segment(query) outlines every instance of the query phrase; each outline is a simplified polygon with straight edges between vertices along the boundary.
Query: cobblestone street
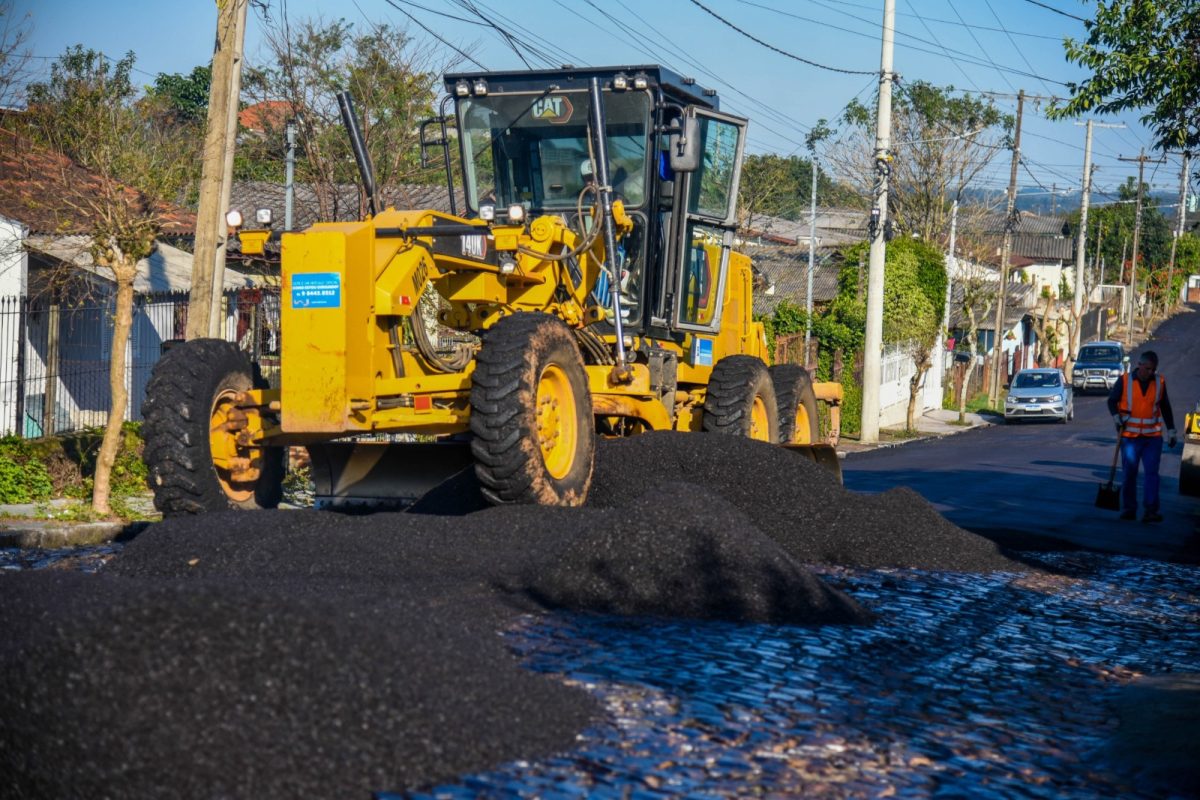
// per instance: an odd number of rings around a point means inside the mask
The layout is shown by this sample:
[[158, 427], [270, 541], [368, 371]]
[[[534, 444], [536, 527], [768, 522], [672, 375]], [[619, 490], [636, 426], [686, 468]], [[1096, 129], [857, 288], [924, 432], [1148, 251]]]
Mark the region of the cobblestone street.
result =
[[583, 615], [527, 616], [509, 639], [531, 669], [554, 673], [595, 693], [607, 707], [612, 724], [584, 731], [576, 751], [539, 763], [519, 763], [433, 790], [423, 797], [527, 796], [533, 797], [678, 795], [707, 796], [1090, 798], [1193, 796], [1194, 789], [1129, 776], [1105, 748], [1118, 725], [1113, 700], [1139, 675], [1200, 672], [1200, 597], [1195, 592], [1200, 569], [1120, 557], [1076, 553], [1037, 556], [1054, 575], [975, 574], [826, 570], [825, 577], [880, 613], [881, 621], [869, 627], [790, 627], [623, 619]]

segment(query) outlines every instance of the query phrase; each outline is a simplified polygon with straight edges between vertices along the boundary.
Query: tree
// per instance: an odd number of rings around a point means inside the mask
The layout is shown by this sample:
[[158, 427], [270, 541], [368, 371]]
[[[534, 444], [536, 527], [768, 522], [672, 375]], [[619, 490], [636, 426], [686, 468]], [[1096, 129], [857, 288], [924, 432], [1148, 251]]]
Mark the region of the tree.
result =
[[[915, 430], [917, 402], [932, 360], [933, 349], [937, 341], [948, 282], [943, 256], [940, 249], [910, 236], [890, 242], [886, 255], [883, 306], [883, 342], [899, 346], [914, 362], [916, 370], [910, 381], [908, 406], [906, 416], [906, 430]], [[844, 249], [845, 262], [839, 279], [839, 296], [833, 305], [836, 310], [839, 303], [853, 305], [855, 317], [860, 308], [865, 329], [865, 292], [857, 279], [857, 265], [869, 248], [869, 243], [861, 242]], [[839, 313], [850, 316], [844, 308]]]
[[157, 103], [178, 123], [204, 125], [206, 119], [212, 79], [212, 69], [210, 65], [196, 66], [189, 75], [160, 73], [156, 76], [153, 86], [147, 87], [146, 96], [148, 101]]
[[[762, 217], [777, 217], [794, 221], [808, 219], [811, 203], [811, 186], [813, 161], [795, 156], [786, 157], [774, 154], [747, 156], [743, 162], [738, 205], [742, 228], [761, 229]], [[819, 202], [824, 206], [862, 207], [863, 200], [848, 187], [834, 182], [832, 178], [818, 166], [817, 171]]]
[[165, 201], [177, 196], [188, 175], [192, 150], [155, 124], [155, 120], [135, 100], [136, 93], [129, 77], [135, 60], [132, 52], [114, 63], [100, 53], [74, 45], [51, 66], [51, 79], [28, 86], [27, 132], [40, 143], [90, 170], [98, 179], [97, 188], [85, 195], [69, 194], [91, 222], [90, 252], [95, 263], [109, 270], [117, 287], [109, 378], [112, 403], [95, 470], [92, 506], [97, 513], [110, 514], [109, 500], [111, 476], [128, 400], [125, 382], [127, 344], [132, 325], [133, 287], [138, 262], [152, 253], [165, 217]]
[[1093, 21], [1086, 22], [1087, 40], [1065, 39], [1066, 58], [1092, 71], [1093, 75], [1080, 83], [1069, 82], [1070, 100], [1047, 111], [1051, 118], [1075, 117], [1088, 113], [1114, 113], [1129, 109], [1147, 109], [1140, 120], [1154, 131], [1156, 148], [1195, 151], [1200, 144], [1200, 48], [1197, 38], [1200, 27], [1200, 5], [1191, 0], [1099, 0]]
[[0, 107], [9, 107], [15, 105], [18, 93], [26, 78], [28, 64], [31, 56], [26, 46], [30, 30], [29, 15], [14, 20], [12, 0], [0, 0]]
[[[1001, 113], [992, 103], [968, 96], [955, 96], [953, 87], [942, 88], [918, 80], [895, 89], [893, 105], [888, 215], [898, 231], [912, 233], [929, 242], [943, 241], [948, 232], [952, 205], [1004, 147], [1014, 119]], [[874, 114], [856, 99], [848, 105], [842, 119], [847, 126], [841, 138], [827, 151], [826, 159], [832, 163], [835, 176], [853, 185], [863, 196], [870, 196], [875, 175], [874, 152]]]
[[[437, 60], [439, 51], [386, 24], [374, 25], [362, 34], [344, 20], [328, 23], [320, 19], [303, 21], [293, 29], [284, 19], [263, 37], [273, 62], [248, 68], [243, 96], [252, 102], [282, 101], [288, 113], [263, 116], [264, 131], [258, 139], [248, 138], [241, 146], [234, 173], [240, 178], [282, 179], [283, 128], [289, 117], [297, 123], [299, 153], [295, 180], [313, 185], [322, 219], [335, 219], [349, 210], [339, 207], [338, 186], [358, 183], [358, 174], [343, 126], [335, 94], [344, 89], [351, 93], [362, 125], [364, 142], [374, 162], [376, 185], [383, 194], [405, 183], [431, 183], [441, 178], [439, 170], [421, 168], [418, 155], [418, 122], [433, 115], [439, 77], [448, 65]], [[365, 198], [361, 198], [356, 213], [365, 210]]]

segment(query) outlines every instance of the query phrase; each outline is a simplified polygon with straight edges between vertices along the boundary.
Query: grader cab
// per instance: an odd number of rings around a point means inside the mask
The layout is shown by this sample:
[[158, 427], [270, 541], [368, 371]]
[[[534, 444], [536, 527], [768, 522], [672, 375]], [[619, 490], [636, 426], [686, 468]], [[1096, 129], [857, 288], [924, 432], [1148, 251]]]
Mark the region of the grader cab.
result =
[[[669, 429], [746, 436], [792, 447], [837, 471], [838, 383], [812, 384], [806, 371], [791, 364], [768, 369], [764, 328], [753, 320], [751, 260], [734, 250], [737, 187], [747, 121], [719, 111], [715, 94], [657, 65], [446, 75], [443, 115], [422, 127], [422, 156], [440, 149], [450, 182], [451, 211], [374, 209], [373, 178], [347, 102], [343, 106], [372, 210], [364, 221], [322, 223], [282, 237], [281, 376], [278, 388], [269, 388], [233, 345], [214, 340], [193, 340], [167, 350], [154, 371], [145, 408], [146, 458], [158, 508], [168, 514], [271, 506], [278, 502], [286, 447], [308, 447], [319, 504], [410, 502], [449, 475], [473, 464], [484, 494], [494, 503], [582, 504], [591, 482], [595, 439]], [[449, 128], [456, 128], [461, 160], [452, 171]], [[466, 208], [453, 207], [457, 170]]]

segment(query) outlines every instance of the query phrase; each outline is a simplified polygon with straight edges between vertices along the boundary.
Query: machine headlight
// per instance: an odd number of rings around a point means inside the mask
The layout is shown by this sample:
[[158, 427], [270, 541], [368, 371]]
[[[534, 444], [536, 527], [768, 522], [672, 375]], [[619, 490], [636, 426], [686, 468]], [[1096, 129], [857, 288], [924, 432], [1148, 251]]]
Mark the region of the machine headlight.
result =
[[486, 96], [488, 93], [488, 84], [486, 80], [478, 77], [473, 84], [473, 91], [476, 96]]
[[243, 223], [243, 216], [239, 209], [232, 209], [227, 212], [225, 217], [227, 225], [230, 227], [237, 228], [241, 227]]
[[514, 204], [508, 207], [507, 215], [509, 222], [518, 223], [523, 222], [525, 218], [525, 208], [520, 204]]
[[617, 91], [623, 91], [627, 89], [629, 85], [629, 78], [623, 73], [618, 73], [612, 77], [612, 88]]
[[470, 84], [465, 79], [461, 79], [456, 82], [455, 91], [456, 96], [461, 97], [465, 97], [469, 96], [471, 89]]
[[272, 210], [269, 208], [258, 208], [255, 213], [256, 223], [262, 227], [270, 227], [272, 220]]
[[479, 215], [482, 220], [489, 222], [495, 221], [495, 204], [488, 204], [482, 204], [479, 209]]

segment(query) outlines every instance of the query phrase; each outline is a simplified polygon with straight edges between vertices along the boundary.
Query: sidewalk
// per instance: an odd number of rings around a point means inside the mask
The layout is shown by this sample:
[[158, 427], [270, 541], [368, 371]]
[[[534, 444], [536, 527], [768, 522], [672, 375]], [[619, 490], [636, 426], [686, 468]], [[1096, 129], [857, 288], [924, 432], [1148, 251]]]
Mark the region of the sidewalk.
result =
[[[72, 519], [73, 511], [81, 506], [81, 500], [54, 499], [44, 503], [0, 505], [0, 547], [38, 548], [47, 549], [103, 544], [124, 536], [133, 534], [148, 526], [149, 522], [98, 521], [92, 522]], [[133, 498], [131, 503], [144, 513], [153, 512], [152, 500], [148, 496], [145, 503], [140, 502], [143, 498]], [[55, 513], [65, 518], [54, 518]]]
[[868, 444], [860, 443], [857, 439], [843, 436], [835, 449], [841, 454], [898, 446], [911, 442], [957, 434], [974, 428], [998, 424], [999, 418], [996, 414], [965, 412], [964, 421], [960, 423], [958, 411], [950, 409], [930, 409], [916, 420], [917, 432], [908, 434], [901, 428], [884, 428], [879, 431], [879, 442]]

